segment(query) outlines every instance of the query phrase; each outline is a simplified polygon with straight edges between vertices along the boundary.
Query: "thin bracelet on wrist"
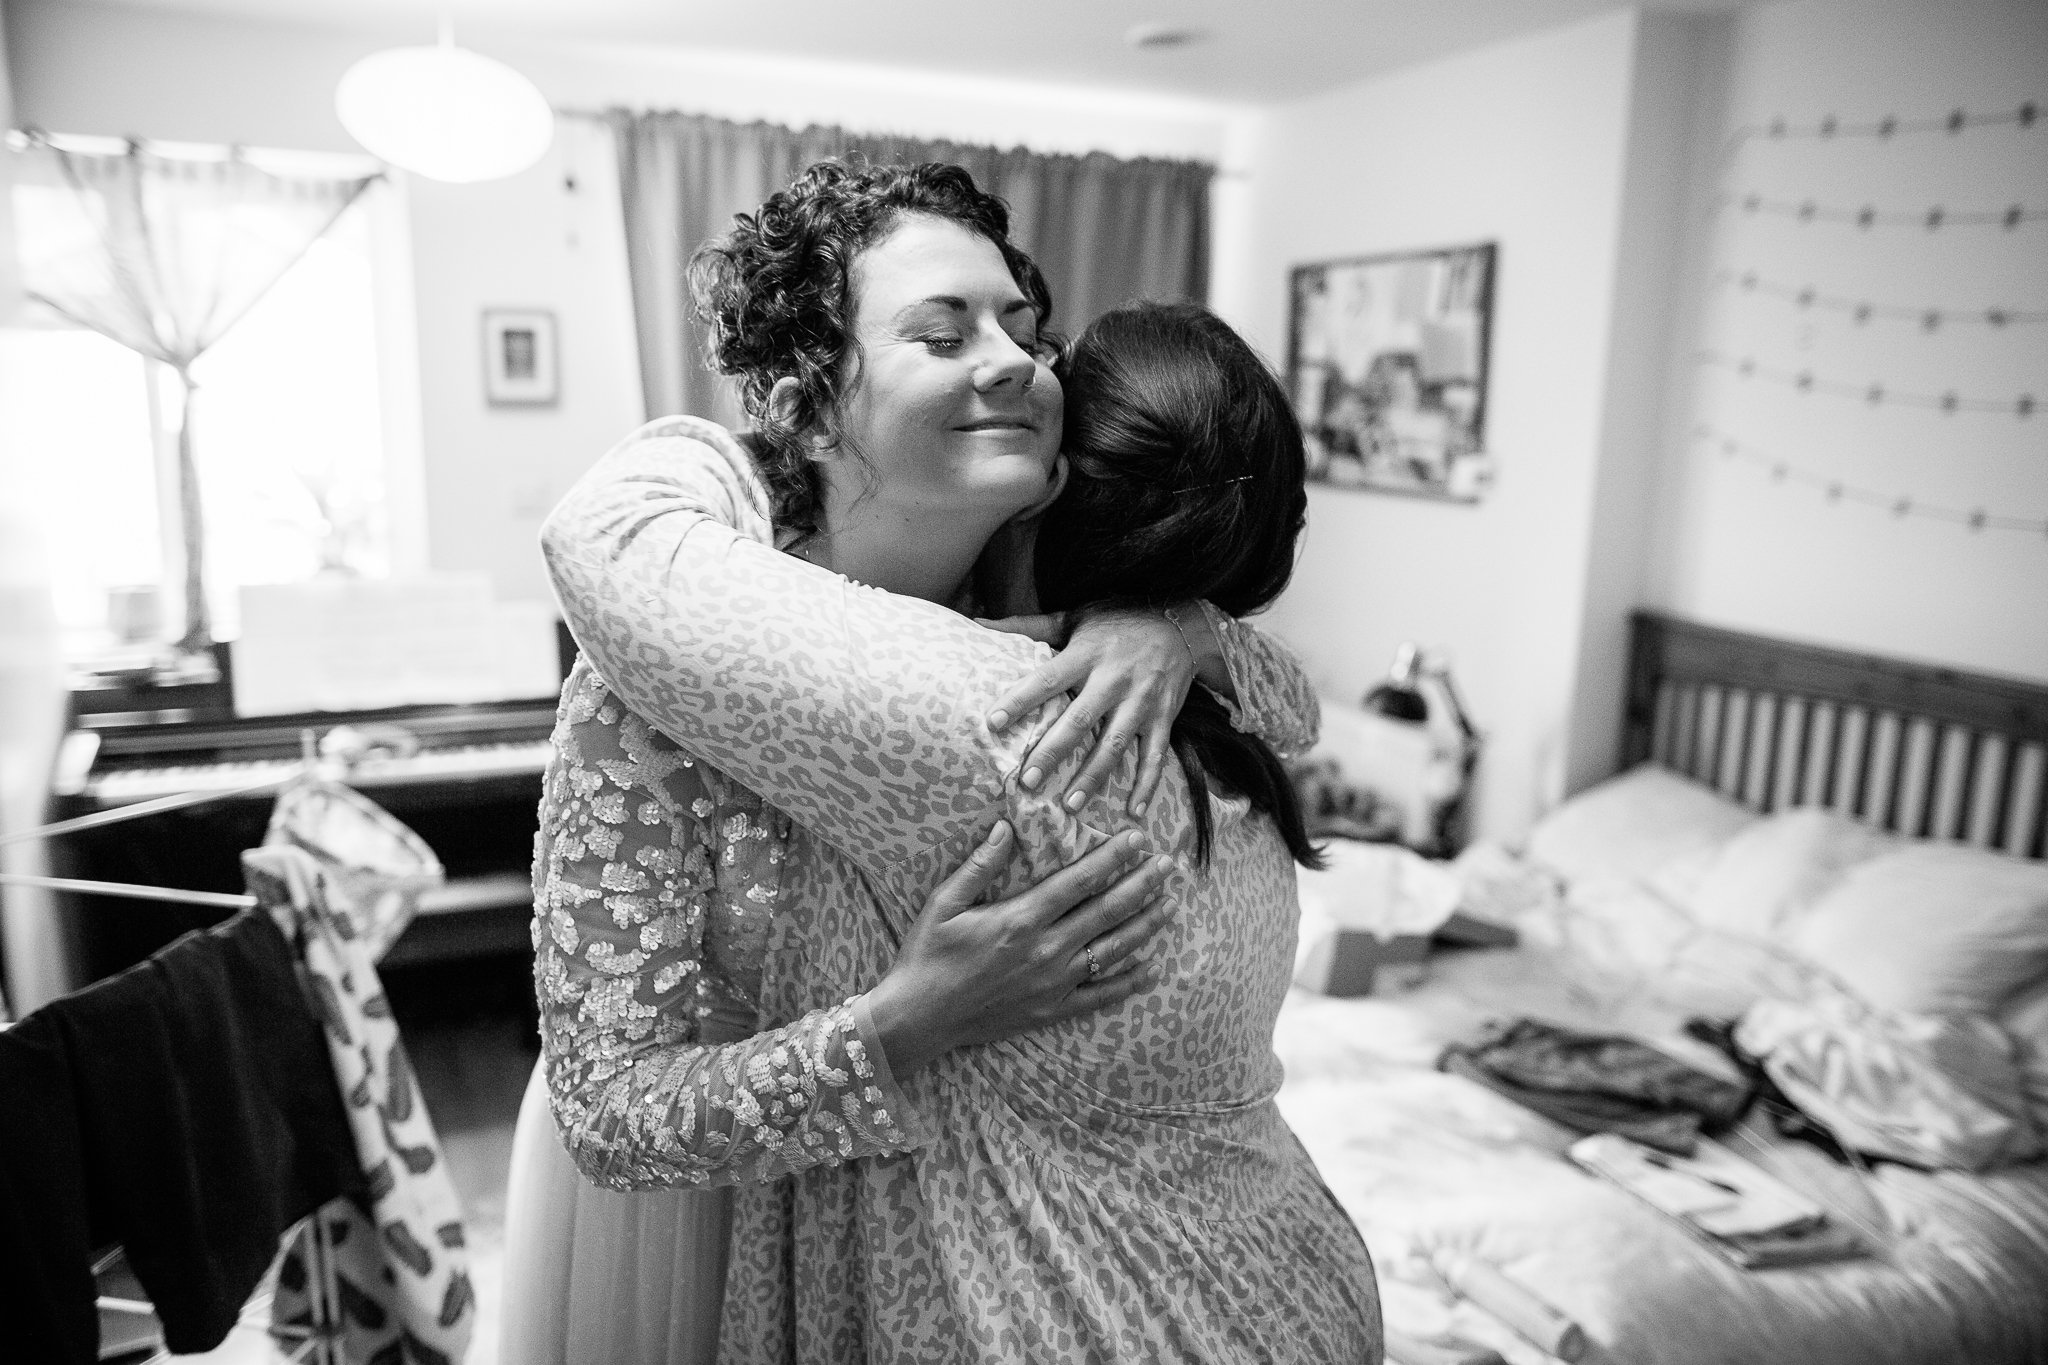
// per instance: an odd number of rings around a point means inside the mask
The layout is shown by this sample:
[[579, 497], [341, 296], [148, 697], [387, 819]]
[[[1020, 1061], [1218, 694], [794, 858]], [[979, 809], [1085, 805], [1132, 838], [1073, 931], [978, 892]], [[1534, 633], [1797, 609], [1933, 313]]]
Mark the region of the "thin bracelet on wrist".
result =
[[1186, 634], [1179, 616], [1180, 607], [1176, 606], [1169, 606], [1162, 609], [1162, 613], [1167, 621], [1174, 627], [1189, 655], [1191, 663], [1199, 673], [1200, 661], [1198, 656]]

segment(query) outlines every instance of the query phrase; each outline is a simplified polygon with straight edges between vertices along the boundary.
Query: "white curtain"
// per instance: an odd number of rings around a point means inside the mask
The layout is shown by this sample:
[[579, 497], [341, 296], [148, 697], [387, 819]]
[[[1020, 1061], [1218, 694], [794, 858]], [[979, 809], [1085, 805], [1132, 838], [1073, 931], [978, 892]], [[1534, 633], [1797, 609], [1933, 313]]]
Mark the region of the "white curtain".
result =
[[213, 639], [205, 590], [205, 536], [193, 449], [191, 365], [265, 293], [376, 177], [328, 178], [280, 174], [233, 150], [217, 155], [171, 155], [133, 140], [117, 151], [87, 150], [33, 131], [12, 139], [15, 226], [25, 295], [68, 318], [176, 371], [182, 382], [177, 431], [177, 491], [181, 532], [183, 629], [177, 645], [186, 652], [202, 651]]

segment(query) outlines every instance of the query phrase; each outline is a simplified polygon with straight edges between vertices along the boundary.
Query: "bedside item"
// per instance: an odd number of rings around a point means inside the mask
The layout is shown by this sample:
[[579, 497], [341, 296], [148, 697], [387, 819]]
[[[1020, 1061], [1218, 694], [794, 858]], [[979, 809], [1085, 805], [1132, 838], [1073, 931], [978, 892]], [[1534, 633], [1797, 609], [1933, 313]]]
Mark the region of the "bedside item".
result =
[[1389, 1327], [1383, 1327], [1383, 1341], [1385, 1357], [1392, 1365], [1507, 1365], [1505, 1358], [1491, 1348], [1455, 1338], [1447, 1340], [1417, 1338]]
[[1394, 840], [1428, 855], [1454, 852], [1480, 738], [1464, 710], [1446, 666], [1430, 662], [1411, 644], [1403, 644], [1391, 672], [1356, 706], [1326, 697], [1322, 709], [1322, 734], [1314, 750], [1290, 766], [1313, 834]]
[[1692, 1155], [1678, 1158], [1612, 1134], [1598, 1134], [1576, 1141], [1566, 1154], [1578, 1167], [1612, 1182], [1681, 1226], [1684, 1230], [1743, 1269], [1754, 1269], [1846, 1259], [1866, 1254], [1854, 1232], [1831, 1220], [1820, 1206], [1720, 1144], [1704, 1140]]
[[1328, 847], [1326, 868], [1299, 872], [1302, 916], [1295, 982], [1305, 988], [1336, 996], [1372, 994], [1414, 986], [1424, 977], [1431, 936], [1454, 914], [1459, 894], [1458, 880], [1446, 865], [1431, 862], [1398, 845], [1333, 840]]
[[1453, 1251], [1441, 1251], [1431, 1258], [1439, 1273], [1462, 1296], [1482, 1308], [1547, 1353], [1567, 1362], [1576, 1362], [1586, 1354], [1586, 1336], [1580, 1325], [1481, 1256]]

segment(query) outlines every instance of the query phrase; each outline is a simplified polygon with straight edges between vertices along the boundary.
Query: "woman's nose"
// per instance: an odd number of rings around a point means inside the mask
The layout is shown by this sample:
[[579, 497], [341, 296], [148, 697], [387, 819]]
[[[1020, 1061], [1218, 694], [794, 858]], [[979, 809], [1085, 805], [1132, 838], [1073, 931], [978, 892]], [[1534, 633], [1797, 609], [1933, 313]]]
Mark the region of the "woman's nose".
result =
[[987, 347], [974, 376], [977, 391], [988, 392], [1012, 381], [1020, 387], [1028, 387], [1036, 372], [1037, 360], [1031, 353], [1018, 345], [1006, 332]]

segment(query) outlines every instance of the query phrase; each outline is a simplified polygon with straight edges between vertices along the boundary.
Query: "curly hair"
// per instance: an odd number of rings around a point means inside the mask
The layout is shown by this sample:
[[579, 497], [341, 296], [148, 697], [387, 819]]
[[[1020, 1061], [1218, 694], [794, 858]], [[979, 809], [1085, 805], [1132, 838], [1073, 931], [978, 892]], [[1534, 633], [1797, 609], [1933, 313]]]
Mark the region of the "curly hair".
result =
[[[814, 163], [752, 214], [737, 215], [731, 228], [693, 254], [688, 274], [696, 316], [710, 329], [710, 367], [738, 379], [745, 411], [754, 428], [749, 443], [774, 497], [777, 523], [803, 530], [817, 530], [823, 487], [802, 438], [820, 426], [852, 372], [853, 268], [861, 253], [887, 235], [904, 215], [920, 214], [949, 220], [985, 238], [998, 249], [1014, 281], [1036, 309], [1042, 344], [1053, 304], [1037, 264], [1008, 239], [1009, 213], [1004, 201], [978, 188], [967, 171], [951, 164], [871, 165], [829, 160]], [[768, 399], [775, 382], [786, 377], [797, 381], [796, 399], [784, 412], [770, 412]]]

